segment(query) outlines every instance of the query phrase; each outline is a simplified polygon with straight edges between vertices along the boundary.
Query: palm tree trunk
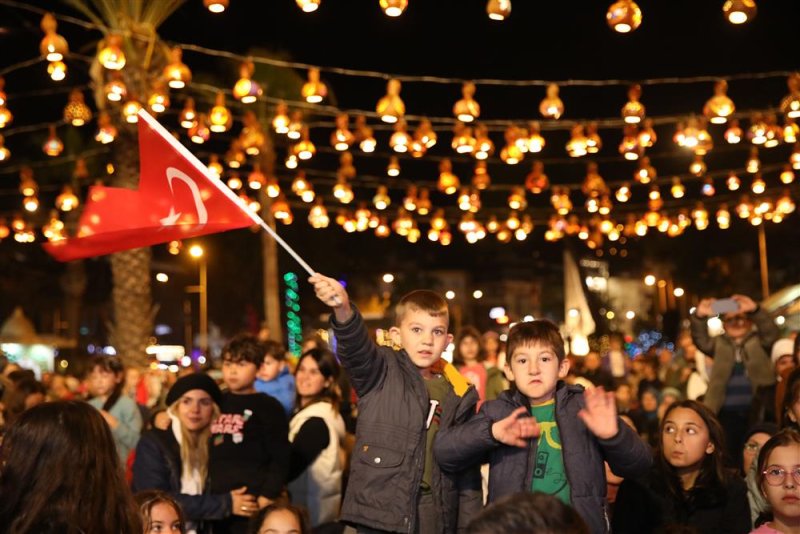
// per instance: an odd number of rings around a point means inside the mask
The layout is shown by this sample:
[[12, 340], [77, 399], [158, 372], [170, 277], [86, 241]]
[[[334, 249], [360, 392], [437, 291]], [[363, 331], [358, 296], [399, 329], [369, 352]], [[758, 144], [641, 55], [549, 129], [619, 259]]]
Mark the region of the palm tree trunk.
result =
[[[112, 292], [113, 306], [113, 323], [110, 327], [109, 338], [125, 365], [143, 366], [147, 364], [148, 360], [145, 350], [153, 330], [153, 310], [150, 274], [151, 248], [146, 247], [111, 254], [111, 264], [114, 283]], [[119, 135], [114, 144], [114, 160], [116, 167], [112, 182], [115, 187], [138, 188], [139, 176], [138, 143], [135, 128], [121, 127]]]
[[[261, 234], [263, 269], [264, 306], [265, 316], [271, 339], [281, 342], [283, 341], [281, 314], [278, 256], [278, 247], [276, 241], [264, 230]], [[261, 164], [265, 172], [274, 175], [275, 157], [274, 147], [270, 135], [266, 135], [264, 144], [261, 149]], [[275, 230], [275, 220], [272, 215], [270, 198], [262, 192], [262, 218]]]

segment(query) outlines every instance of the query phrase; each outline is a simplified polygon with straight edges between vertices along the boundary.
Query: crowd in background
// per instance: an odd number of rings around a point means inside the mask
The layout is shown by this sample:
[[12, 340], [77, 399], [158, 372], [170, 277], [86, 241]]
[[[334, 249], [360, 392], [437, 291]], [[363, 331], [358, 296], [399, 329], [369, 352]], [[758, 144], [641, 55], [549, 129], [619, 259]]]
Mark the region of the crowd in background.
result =
[[[300, 358], [291, 357], [280, 343], [240, 334], [224, 348], [220, 381], [187, 368], [176, 374], [159, 369], [124, 367], [116, 357], [96, 356], [84, 377], [47, 373], [38, 380], [33, 373], [0, 356], [0, 431], [3, 437], [0, 477], [0, 533], [54, 532], [319, 533], [344, 531], [337, 519], [346, 487], [358, 416], [358, 399], [336, 356], [319, 336], [306, 339]], [[652, 450], [655, 460], [647, 475], [625, 480], [606, 465], [606, 492], [614, 532], [654, 532], [653, 499], [696, 532], [800, 533], [800, 455], [800, 370], [800, 336], [781, 337], [771, 317], [748, 297], [736, 296], [739, 310], [722, 316], [724, 334], [711, 338], [705, 321], [714, 314], [709, 301], [702, 301], [674, 343], [657, 345], [631, 358], [622, 336], [612, 334], [604, 345], [584, 356], [566, 355], [571, 364], [563, 382], [613, 393], [618, 414]], [[466, 326], [455, 332], [453, 363], [478, 393], [478, 408], [514, 385], [506, 364], [505, 345], [497, 333]], [[538, 494], [502, 499], [488, 508], [470, 525], [473, 533], [492, 532], [509, 520], [504, 532], [514, 532], [512, 514], [549, 532], [589, 532], [572, 509]], [[698, 478], [687, 483], [680, 475], [680, 452], [670, 452], [670, 438], [690, 428], [709, 437], [700, 455], [704, 462]], [[55, 493], [68, 498], [57, 506], [45, 498]], [[488, 469], [482, 470], [485, 500]], [[719, 525], [720, 509], [728, 523]], [[680, 439], [694, 439], [691, 430]]]

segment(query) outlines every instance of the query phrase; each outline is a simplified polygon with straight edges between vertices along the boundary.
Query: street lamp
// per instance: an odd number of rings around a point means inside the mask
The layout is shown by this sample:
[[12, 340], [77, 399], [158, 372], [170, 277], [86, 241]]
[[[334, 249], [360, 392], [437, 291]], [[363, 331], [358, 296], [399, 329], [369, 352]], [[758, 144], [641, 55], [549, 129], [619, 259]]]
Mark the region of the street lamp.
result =
[[207, 296], [207, 261], [202, 246], [194, 244], [189, 249], [189, 255], [198, 261], [199, 265], [199, 286], [189, 286], [186, 291], [198, 293], [200, 302], [199, 319], [200, 340], [199, 344], [201, 352], [205, 355], [208, 351], [208, 319]]

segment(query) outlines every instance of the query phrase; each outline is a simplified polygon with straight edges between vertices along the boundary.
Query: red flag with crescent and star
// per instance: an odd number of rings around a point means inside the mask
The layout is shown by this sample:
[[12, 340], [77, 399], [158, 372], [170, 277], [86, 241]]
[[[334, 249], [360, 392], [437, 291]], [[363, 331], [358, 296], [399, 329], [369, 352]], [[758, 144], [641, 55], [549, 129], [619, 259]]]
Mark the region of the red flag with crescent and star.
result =
[[60, 262], [101, 255], [250, 226], [259, 222], [257, 215], [251, 214], [234, 193], [218, 179], [185, 147], [145, 111], [140, 111], [138, 124], [140, 163], [140, 178], [138, 190], [113, 187], [97, 186], [90, 187], [87, 203], [79, 220], [77, 236], [70, 238], [44, 244], [45, 250]]

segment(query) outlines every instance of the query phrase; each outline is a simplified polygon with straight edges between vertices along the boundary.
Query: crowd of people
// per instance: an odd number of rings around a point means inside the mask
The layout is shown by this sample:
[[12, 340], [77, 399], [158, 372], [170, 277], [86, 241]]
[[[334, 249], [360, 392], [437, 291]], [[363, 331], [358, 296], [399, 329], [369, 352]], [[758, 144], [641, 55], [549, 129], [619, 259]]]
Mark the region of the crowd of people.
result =
[[411, 532], [416, 533], [633, 533], [664, 532], [800, 534], [800, 336], [782, 337], [771, 316], [747, 296], [733, 295], [731, 308], [720, 314], [724, 332], [712, 338], [706, 322], [721, 308], [715, 299], [702, 300], [673, 344], [661, 344], [631, 358], [620, 335], [582, 357], [569, 354], [557, 326], [545, 320], [517, 323], [504, 338], [466, 325], [456, 332], [452, 364], [441, 357], [452, 340], [446, 299], [428, 290], [411, 291], [396, 307], [390, 346], [377, 346], [342, 285], [318, 273], [310, 278], [319, 299], [331, 307], [335, 352], [319, 337], [308, 339], [299, 358], [291, 357], [280, 343], [244, 333], [231, 339], [222, 351], [220, 382], [205, 372], [182, 371], [179, 375], [124, 366], [117, 357], [95, 356], [82, 379], [52, 373], [41, 378], [0, 356], [0, 534], [67, 533], [298, 534]]

